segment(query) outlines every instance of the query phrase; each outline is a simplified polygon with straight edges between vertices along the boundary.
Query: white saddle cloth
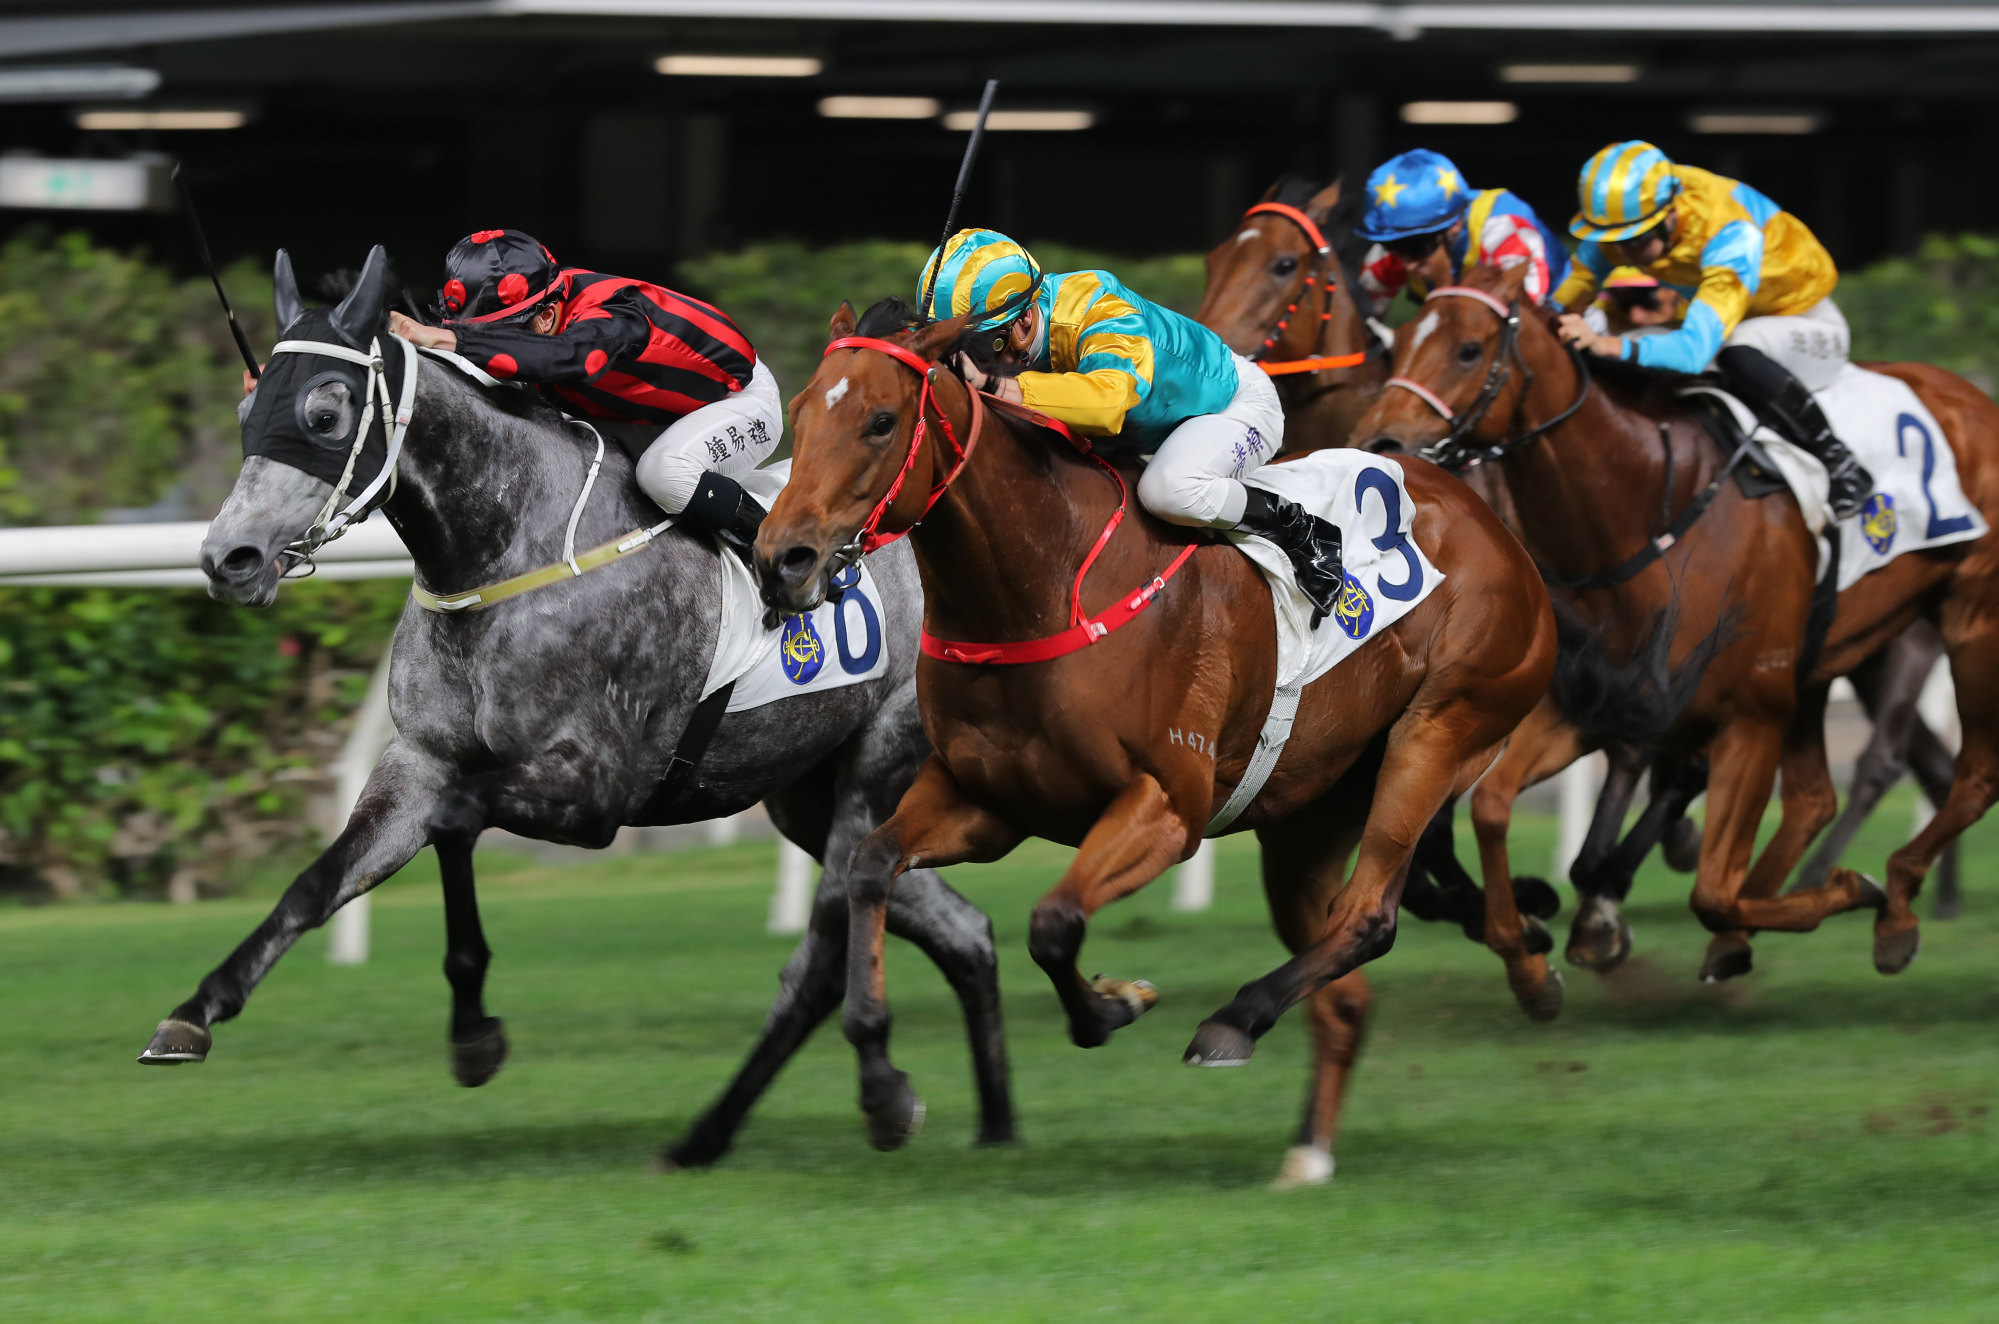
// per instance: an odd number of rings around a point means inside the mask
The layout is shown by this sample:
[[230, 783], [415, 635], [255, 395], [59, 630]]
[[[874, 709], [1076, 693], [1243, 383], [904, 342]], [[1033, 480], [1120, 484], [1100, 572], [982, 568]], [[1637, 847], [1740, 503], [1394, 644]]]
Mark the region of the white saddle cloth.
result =
[[[872, 679], [886, 672], [885, 614], [880, 593], [865, 563], [844, 573], [835, 583], [846, 588], [808, 615], [787, 616], [773, 630], [763, 627], [764, 608], [755, 577], [739, 556], [719, 545], [722, 587], [721, 622], [714, 659], [702, 693], [704, 697], [734, 680], [736, 687], [725, 710], [735, 713], [801, 694], [816, 693]], [[745, 474], [740, 484], [768, 509], [789, 479], [790, 460]]]
[[1337, 608], [1314, 632], [1310, 627], [1314, 607], [1296, 584], [1294, 567], [1286, 553], [1264, 538], [1238, 534], [1232, 538], [1270, 581], [1277, 625], [1279, 686], [1301, 686], [1319, 678], [1421, 603], [1444, 578], [1409, 534], [1416, 511], [1399, 465], [1362, 451], [1339, 449], [1315, 452], [1293, 461], [1266, 465], [1243, 480], [1335, 523], [1342, 530], [1345, 589]]
[[[1814, 394], [1834, 431], [1872, 476], [1876, 487], [1858, 514], [1838, 523], [1835, 534], [1841, 539], [1837, 588], [1842, 591], [1907, 552], [1975, 539], [1988, 532], [1985, 520], [1963, 493], [1952, 448], [1932, 414], [1904, 381], [1847, 364], [1831, 387]], [[1728, 402], [1741, 425], [1763, 445], [1793, 491], [1812, 531], [1821, 535], [1821, 572], [1825, 563], [1828, 485], [1824, 467], [1808, 453], [1760, 425], [1744, 404], [1721, 392], [1700, 388]]]

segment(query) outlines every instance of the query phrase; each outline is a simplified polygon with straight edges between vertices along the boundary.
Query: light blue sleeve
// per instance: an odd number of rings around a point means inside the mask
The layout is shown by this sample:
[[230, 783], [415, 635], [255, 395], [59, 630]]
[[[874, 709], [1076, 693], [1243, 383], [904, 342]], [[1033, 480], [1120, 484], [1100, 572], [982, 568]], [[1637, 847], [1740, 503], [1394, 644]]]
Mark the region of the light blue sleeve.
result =
[[1747, 184], [1738, 182], [1731, 192], [1732, 199], [1742, 206], [1758, 228], [1767, 226], [1772, 218], [1781, 210], [1772, 200]]
[[1705, 371], [1725, 340], [1719, 316], [1706, 303], [1694, 302], [1681, 327], [1670, 333], [1626, 338], [1627, 354], [1641, 365], [1692, 374]]
[[1738, 220], [1723, 226], [1702, 250], [1699, 263], [1703, 271], [1717, 267], [1727, 268], [1737, 275], [1747, 293], [1754, 295], [1759, 288], [1765, 248], [1764, 234], [1761, 227], [1748, 221]]

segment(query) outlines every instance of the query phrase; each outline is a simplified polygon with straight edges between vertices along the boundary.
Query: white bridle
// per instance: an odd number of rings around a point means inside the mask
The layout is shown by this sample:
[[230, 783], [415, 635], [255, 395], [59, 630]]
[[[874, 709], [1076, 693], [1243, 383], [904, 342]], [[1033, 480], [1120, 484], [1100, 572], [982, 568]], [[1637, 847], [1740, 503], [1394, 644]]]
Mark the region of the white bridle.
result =
[[[285, 339], [273, 347], [272, 356], [289, 353], [331, 357], [366, 367], [367, 375], [355, 436], [338, 483], [305, 533], [284, 550], [296, 559], [286, 573], [302, 565], [311, 568], [313, 553], [368, 516], [375, 498], [387, 484], [389, 497], [395, 492], [397, 463], [413, 412], [418, 374], [417, 348], [407, 340], [391, 335], [391, 340], [401, 345], [404, 353], [404, 379], [399, 402], [392, 402], [379, 338], [373, 339], [367, 352], [323, 341]], [[387, 441], [384, 464], [370, 483], [342, 509], [360, 456], [371, 430], [371, 409], [380, 420]]]

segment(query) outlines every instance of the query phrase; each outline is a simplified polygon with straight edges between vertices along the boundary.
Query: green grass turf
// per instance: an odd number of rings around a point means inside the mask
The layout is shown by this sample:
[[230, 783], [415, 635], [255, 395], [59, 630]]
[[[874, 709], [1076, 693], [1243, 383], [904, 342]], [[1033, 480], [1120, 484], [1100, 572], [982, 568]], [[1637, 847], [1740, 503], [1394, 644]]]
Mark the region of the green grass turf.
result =
[[[1815, 936], [1764, 936], [1749, 980], [1707, 989], [1692, 980], [1704, 938], [1684, 910], [1685, 880], [1650, 866], [1632, 907], [1640, 956], [1609, 982], [1572, 970], [1563, 1019], [1537, 1028], [1513, 1010], [1496, 961], [1449, 930], [1405, 922], [1397, 948], [1376, 966], [1378, 1010], [1328, 1188], [1268, 1191], [1303, 1091], [1304, 1026], [1288, 1017], [1243, 1071], [1188, 1071], [1178, 1057], [1196, 1022], [1277, 960], [1244, 838], [1224, 844], [1215, 910], [1175, 916], [1163, 884], [1099, 917], [1084, 964], [1161, 985], [1160, 1007], [1094, 1054], [1068, 1046], [1052, 994], [1023, 951], [1027, 909], [1065, 857], [1037, 843], [1002, 865], [955, 874], [999, 924], [1023, 1145], [971, 1150], [974, 1109], [957, 1013], [942, 980], [911, 947], [890, 950], [896, 1056], [929, 1101], [928, 1129], [900, 1154], [865, 1147], [848, 1050], [831, 1026], [792, 1065], [717, 1171], [660, 1177], [647, 1160], [718, 1091], [757, 1031], [789, 942], [763, 935], [771, 849], [602, 860], [557, 872], [503, 859], [484, 864], [493, 1010], [507, 1018], [515, 1056], [493, 1085], [465, 1092], [447, 1076], [441, 916], [427, 856], [379, 894], [371, 965], [332, 969], [315, 935], [278, 968], [203, 1066], [154, 1071], [132, 1064], [153, 1025], [248, 928], [268, 902], [79, 906], [0, 912], [0, 1318], [37, 1320], [1329, 1319], [1334, 1320], [1989, 1320], [1999, 1316], [1999, 1152], [1990, 1108], [1999, 1089], [1995, 828], [1985, 824], [1967, 857], [1967, 916], [1927, 926], [1922, 957], [1893, 982], [1872, 973], [1864, 918], [1836, 918]], [[1859, 852], [1875, 868], [1908, 816], [1892, 801]], [[1545, 859], [1549, 824], [1525, 822], [1515, 858]]]

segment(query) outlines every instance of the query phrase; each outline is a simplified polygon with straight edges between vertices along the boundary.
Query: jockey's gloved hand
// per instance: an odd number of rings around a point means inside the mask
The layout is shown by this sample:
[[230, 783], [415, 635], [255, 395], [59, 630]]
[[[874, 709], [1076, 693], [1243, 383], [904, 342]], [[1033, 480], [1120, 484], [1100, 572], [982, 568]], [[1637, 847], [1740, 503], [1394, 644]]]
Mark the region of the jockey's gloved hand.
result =
[[965, 383], [974, 389], [980, 390], [987, 389], [994, 377], [980, 369], [968, 354], [961, 352], [954, 357], [953, 366]]

